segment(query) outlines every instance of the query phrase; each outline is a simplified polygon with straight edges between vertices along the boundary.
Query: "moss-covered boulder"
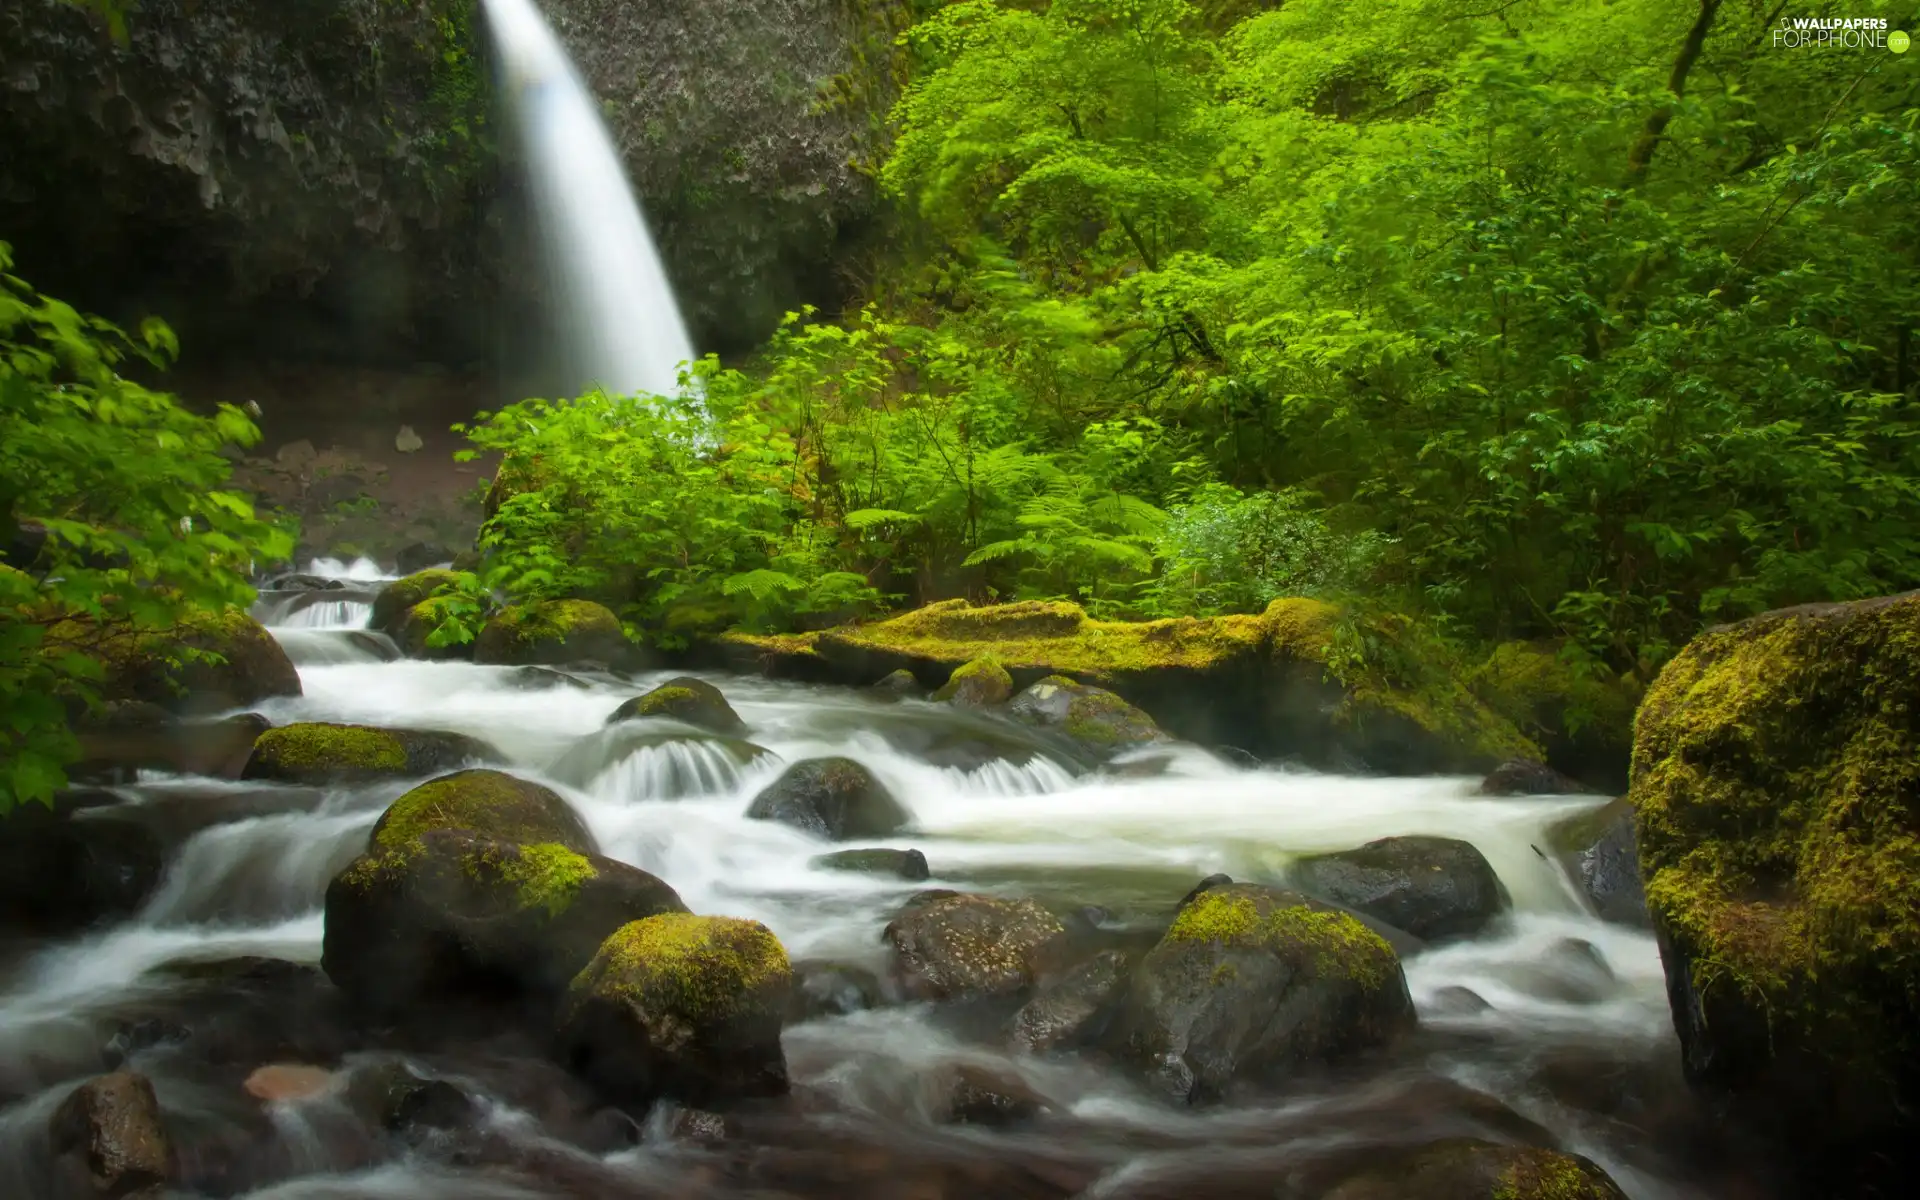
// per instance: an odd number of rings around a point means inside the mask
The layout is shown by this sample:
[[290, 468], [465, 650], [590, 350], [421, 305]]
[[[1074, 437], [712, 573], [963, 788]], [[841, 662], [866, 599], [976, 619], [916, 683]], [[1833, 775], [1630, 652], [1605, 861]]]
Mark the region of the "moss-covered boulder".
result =
[[706, 681], [691, 677], [677, 677], [621, 704], [608, 718], [608, 724], [651, 717], [666, 718], [728, 736], [744, 736], [749, 728], [733, 709], [720, 689]]
[[[1353, 616], [1315, 599], [1282, 599], [1261, 614], [1138, 622], [1099, 621], [1067, 602], [1031, 602], [975, 608], [960, 600], [940, 602], [891, 619], [817, 633], [766, 638], [728, 633], [719, 642], [740, 666], [783, 677], [868, 685], [899, 669], [930, 680], [981, 659], [993, 659], [1020, 688], [1054, 675], [1107, 690], [1162, 718], [1173, 733], [1194, 742], [1239, 746], [1263, 756], [1297, 756], [1313, 763], [1399, 772], [1488, 770], [1511, 757], [1541, 758], [1541, 748], [1464, 686], [1467, 670], [1440, 641], [1406, 620]], [[1355, 643], [1380, 648], [1360, 662], [1339, 649]]]
[[479, 739], [445, 731], [386, 729], [368, 726], [325, 723], [298, 723], [266, 730], [257, 737], [242, 777], [305, 785], [393, 777], [424, 776], [446, 772], [472, 763], [503, 761], [499, 752]]
[[1547, 844], [1566, 873], [1573, 880], [1598, 916], [1610, 922], [1649, 928], [1651, 923], [1637, 855], [1634, 813], [1628, 798], [1620, 797], [1594, 810], [1561, 821], [1547, 831]]
[[1501, 1144], [1460, 1137], [1386, 1155], [1386, 1159], [1345, 1180], [1324, 1196], [1324, 1200], [1582, 1200], [1626, 1200], [1625, 1194], [1598, 1165], [1581, 1156], [1542, 1148]]
[[456, 602], [456, 597], [444, 594], [430, 597], [403, 611], [387, 632], [404, 657], [432, 661], [458, 661], [473, 659], [475, 651], [475, 643], [443, 640], [441, 644], [434, 644], [434, 637], [448, 618], [447, 608]]
[[71, 618], [48, 627], [42, 646], [44, 654], [80, 654], [100, 663], [103, 674], [96, 687], [100, 699], [111, 702], [148, 702], [178, 714], [205, 714], [257, 704], [276, 697], [301, 695], [299, 674], [279, 643], [249, 614], [236, 608], [193, 615], [167, 630], [139, 630], [100, 626], [86, 618]]
[[945, 684], [933, 693], [930, 699], [963, 708], [990, 708], [1006, 703], [1013, 695], [1014, 686], [1011, 675], [993, 657], [983, 657], [964, 664], [953, 671]]
[[1031, 899], [1008, 899], [982, 894], [934, 891], [911, 898], [882, 932], [891, 953], [890, 972], [903, 990], [913, 997], [942, 1000], [969, 999], [1009, 1000], [1024, 996], [1049, 972], [1060, 968], [1070, 947], [1065, 925]]
[[1356, 911], [1427, 941], [1477, 934], [1510, 905], [1492, 866], [1474, 845], [1458, 839], [1424, 836], [1401, 836], [1375, 840], [1352, 850], [1306, 857], [1292, 865], [1290, 882], [1309, 894]]
[[547, 788], [492, 769], [466, 769], [435, 779], [406, 792], [381, 815], [369, 835], [368, 853], [404, 851], [412, 841], [433, 830], [461, 830], [515, 844], [557, 843], [579, 854], [597, 853], [597, 845], [582, 821], [561, 796]]
[[928, 689], [920, 683], [911, 671], [897, 668], [872, 685], [872, 693], [883, 700], [920, 699], [928, 696]]
[[617, 617], [603, 605], [587, 600], [554, 600], [507, 607], [490, 617], [474, 643], [474, 661], [485, 664], [514, 665], [553, 665], [591, 661], [613, 664], [623, 658], [630, 647]]
[[404, 619], [417, 606], [454, 584], [459, 577], [455, 572], [442, 568], [433, 568], [415, 573], [389, 583], [374, 599], [368, 623], [369, 628], [394, 636], [398, 640]]
[[1111, 691], [1085, 685], [1062, 676], [1049, 676], [1022, 690], [1010, 703], [1006, 714], [1021, 723], [1061, 733], [1092, 753], [1103, 757], [1168, 739], [1166, 734], [1150, 716]]
[[831, 840], [870, 837], [887, 837], [907, 827], [912, 816], [864, 766], [847, 758], [804, 759], [789, 766], [780, 777], [757, 795], [745, 815], [751, 819], [778, 821]]
[[635, 922], [613, 932], [570, 986], [559, 1021], [558, 1043], [565, 1062], [612, 1099], [639, 1105], [669, 1096], [697, 1105], [786, 1092], [788, 1078], [779, 1036], [793, 978], [788, 958], [778, 939], [759, 922], [671, 913]]
[[1245, 884], [1227, 884], [1205, 890], [1182, 908], [1170, 929], [1137, 968], [1116, 1030], [1115, 1048], [1174, 1098], [1191, 1103], [1219, 1098], [1233, 1084], [1276, 1083], [1301, 1065], [1333, 1061], [1387, 1043], [1415, 1024], [1414, 1009], [1397, 956], [1387, 942], [1352, 916], [1293, 892]]
[[334, 877], [326, 892], [322, 966], [331, 980], [359, 1007], [377, 1013], [430, 1019], [431, 1004], [474, 996], [508, 995], [551, 1002], [589, 961], [609, 933], [627, 923], [661, 913], [687, 911], [672, 887], [642, 870], [547, 840], [516, 844], [454, 827], [427, 830], [398, 848], [377, 846]]
[[1823, 1178], [1822, 1195], [1850, 1194], [1850, 1178], [1886, 1152], [1910, 1162], [1920, 1091], [1920, 806], [1920, 592], [1895, 597], [1784, 610], [1704, 633], [1667, 665], [1649, 691], [1638, 718], [1630, 799], [1637, 813], [1638, 849], [1687, 1074], [1696, 1083], [1730, 1094], [1735, 1107], [1795, 1150], [1795, 1162]]
[[850, 849], [816, 857], [812, 861], [812, 866], [828, 870], [890, 876], [910, 881], [920, 881], [929, 878], [929, 865], [923, 853], [915, 849], [872, 848], [868, 849]]

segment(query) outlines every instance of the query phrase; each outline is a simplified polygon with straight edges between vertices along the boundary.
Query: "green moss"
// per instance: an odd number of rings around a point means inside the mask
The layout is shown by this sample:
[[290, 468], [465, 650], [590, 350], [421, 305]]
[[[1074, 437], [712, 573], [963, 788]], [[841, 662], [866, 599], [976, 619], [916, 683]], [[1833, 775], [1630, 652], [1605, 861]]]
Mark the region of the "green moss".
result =
[[1630, 742], [1634, 713], [1644, 690], [1644, 682], [1633, 675], [1614, 676], [1597, 667], [1583, 668], [1580, 660], [1554, 645], [1514, 641], [1500, 644], [1465, 675], [1464, 682], [1471, 692], [1517, 728], [1534, 738], [1583, 735], [1590, 741], [1624, 747]]
[[1574, 1159], [1559, 1153], [1535, 1150], [1527, 1152], [1503, 1170], [1493, 1189], [1492, 1200], [1608, 1200], [1619, 1194], [1614, 1190], [1603, 1186]]
[[1167, 942], [1209, 942], [1277, 950], [1304, 949], [1320, 974], [1346, 976], [1374, 988], [1386, 983], [1397, 966], [1397, 956], [1385, 940], [1350, 915], [1336, 911], [1317, 910], [1301, 904], [1271, 907], [1234, 888], [1216, 888], [1202, 894], [1184, 907], [1164, 937]]
[[562, 643], [582, 635], [603, 635], [617, 638], [622, 636], [621, 626], [613, 613], [602, 605], [591, 601], [569, 599], [545, 601], [505, 608], [492, 617], [483, 636], [490, 641], [500, 639], [504, 645], [521, 648], [547, 643]]
[[521, 905], [528, 909], [544, 909], [550, 917], [557, 917], [570, 907], [583, 884], [597, 877], [598, 873], [586, 857], [562, 845], [549, 842], [520, 846], [514, 854], [503, 857], [498, 867], [500, 874], [517, 888]]
[[430, 568], [392, 582], [375, 597], [369, 623], [372, 628], [390, 632], [417, 606], [457, 582], [458, 574], [444, 568]]
[[676, 706], [691, 704], [700, 698], [689, 688], [666, 685], [658, 688], [639, 698], [635, 708], [636, 713], [642, 716], [671, 715]]
[[390, 732], [370, 727], [324, 723], [300, 723], [266, 730], [255, 742], [255, 754], [277, 769], [298, 772], [313, 772], [330, 770], [404, 772], [408, 765], [406, 745]]
[[577, 1003], [590, 995], [604, 999], [618, 999], [650, 1012], [666, 1011], [700, 1023], [722, 1021], [735, 1014], [742, 1002], [791, 974], [785, 948], [766, 926], [754, 921], [671, 912], [627, 924], [606, 939], [595, 958], [572, 983], [572, 1000]]
[[1877, 1070], [1910, 1061], [1920, 1048], [1908, 1001], [1920, 980], [1920, 728], [1920, 597], [1776, 613], [1700, 636], [1667, 666], [1650, 690], [1638, 718], [1631, 791], [1648, 902], [1655, 921], [1692, 964], [1692, 983], [1710, 1019], [1724, 1005], [1764, 1015], [1768, 1045], [1814, 1047], [1822, 1057]]
[[1003, 699], [1011, 695], [1013, 688], [1013, 678], [994, 656], [988, 655], [969, 661], [954, 670], [945, 684], [933, 694], [932, 699], [937, 702], [950, 700], [963, 695], [982, 698], [989, 701]]
[[574, 823], [554, 809], [565, 804], [545, 790], [494, 770], [477, 769], [457, 772], [425, 783], [404, 794], [390, 807], [375, 828], [369, 850], [402, 851], [428, 831], [443, 829], [462, 829], [512, 843], [527, 845], [553, 842]]

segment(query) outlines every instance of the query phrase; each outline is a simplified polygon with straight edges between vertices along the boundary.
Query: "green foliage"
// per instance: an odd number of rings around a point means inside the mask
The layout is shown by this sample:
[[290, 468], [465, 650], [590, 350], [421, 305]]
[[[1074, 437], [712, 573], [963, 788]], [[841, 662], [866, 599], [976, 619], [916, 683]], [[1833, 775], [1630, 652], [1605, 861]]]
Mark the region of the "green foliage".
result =
[[[97, 702], [101, 668], [88, 649], [138, 632], [171, 628], [196, 613], [250, 603], [255, 594], [247, 581], [253, 562], [286, 556], [293, 539], [256, 518], [247, 498], [222, 488], [230, 473], [222, 448], [255, 444], [259, 433], [243, 412], [228, 405], [203, 418], [118, 373], [128, 359], [157, 369], [176, 351], [172, 333], [156, 320], [143, 325], [137, 337], [36, 292], [10, 273], [11, 249], [0, 242], [0, 548], [21, 547], [13, 566], [0, 567], [0, 806], [0, 813], [25, 800], [48, 800], [64, 782], [63, 766], [78, 753], [67, 717]], [[57, 625], [64, 629], [59, 654], [46, 649], [47, 633]], [[25, 551], [34, 530], [46, 533], [36, 554]]]
[[1341, 597], [1362, 593], [1372, 582], [1390, 543], [1373, 529], [1349, 535], [1337, 534], [1309, 496], [1292, 490], [1245, 495], [1228, 485], [1211, 484], [1197, 492], [1189, 503], [1175, 510], [1155, 543], [1164, 566], [1152, 589], [1154, 606], [1170, 615], [1184, 613], [1199, 615], [1262, 611], [1274, 600], [1284, 596]]

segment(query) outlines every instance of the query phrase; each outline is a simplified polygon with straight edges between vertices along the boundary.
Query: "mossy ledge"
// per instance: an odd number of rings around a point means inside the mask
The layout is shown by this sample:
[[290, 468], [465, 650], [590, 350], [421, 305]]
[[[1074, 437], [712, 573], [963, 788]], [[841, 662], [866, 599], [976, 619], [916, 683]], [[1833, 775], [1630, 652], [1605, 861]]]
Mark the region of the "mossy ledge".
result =
[[1886, 1145], [1910, 1145], [1920, 1085], [1920, 822], [1920, 592], [1881, 599], [1785, 610], [1710, 631], [1691, 642], [1655, 680], [1637, 719], [1630, 798], [1636, 813], [1638, 851], [1688, 1077], [1729, 1095], [1748, 1119], [1791, 1144], [1810, 1170], [1864, 1161]]
[[946, 683], [955, 670], [980, 659], [995, 662], [1021, 688], [1053, 675], [1112, 690], [1184, 738], [1331, 765], [1360, 765], [1383, 771], [1484, 771], [1511, 757], [1541, 758], [1541, 748], [1465, 689], [1463, 665], [1438, 659], [1421, 662], [1416, 678], [1392, 677], [1384, 670], [1346, 665], [1335, 650], [1343, 613], [1327, 603], [1299, 598], [1276, 600], [1263, 614], [1132, 622], [1094, 620], [1072, 602], [1030, 602], [975, 608], [963, 600], [945, 601], [884, 621], [809, 634], [762, 637], [735, 633], [722, 636], [717, 649], [734, 666], [775, 676], [865, 686], [903, 669], [930, 688]]

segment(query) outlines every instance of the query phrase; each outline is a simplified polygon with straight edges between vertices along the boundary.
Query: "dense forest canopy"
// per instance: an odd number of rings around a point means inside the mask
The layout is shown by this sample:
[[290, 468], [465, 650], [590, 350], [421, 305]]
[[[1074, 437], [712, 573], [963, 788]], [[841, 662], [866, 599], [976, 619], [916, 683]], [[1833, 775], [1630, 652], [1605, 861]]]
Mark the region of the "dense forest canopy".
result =
[[[609, 399], [566, 411], [539, 404], [492, 416], [473, 435], [533, 470], [487, 529], [500, 583], [518, 592], [599, 590], [656, 630], [790, 622], [906, 599], [1071, 596], [1116, 616], [1251, 610], [1282, 594], [1334, 594], [1414, 616], [1467, 643], [1550, 638], [1595, 670], [1644, 674], [1703, 624], [1784, 604], [1897, 590], [1915, 585], [1916, 219], [1916, 59], [1887, 49], [1775, 45], [1781, 6], [1742, 1], [1293, 0], [1283, 5], [1140, 0], [920, 4], [898, 45], [906, 78], [879, 177], [894, 205], [892, 237], [867, 267], [869, 303], [843, 320], [796, 316], [749, 369], [701, 368], [711, 430], [690, 434], [697, 412]], [[1867, 3], [1845, 14], [1914, 23], [1895, 3]]]

